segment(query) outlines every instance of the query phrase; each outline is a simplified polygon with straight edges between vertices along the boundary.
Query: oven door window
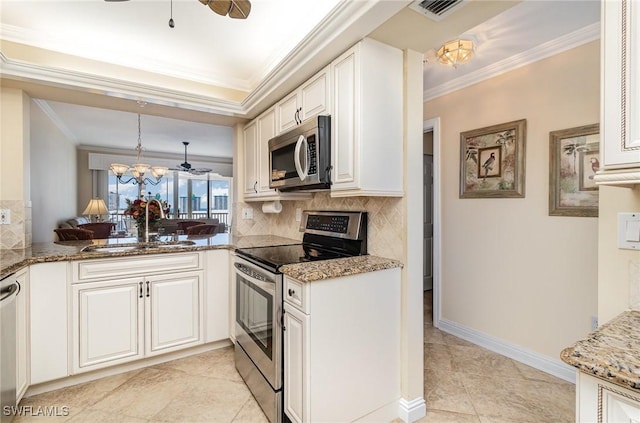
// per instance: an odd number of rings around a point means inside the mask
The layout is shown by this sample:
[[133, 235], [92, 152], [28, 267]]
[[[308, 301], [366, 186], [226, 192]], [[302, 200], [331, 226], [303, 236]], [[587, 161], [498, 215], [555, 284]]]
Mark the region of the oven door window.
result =
[[260, 349], [272, 360], [273, 351], [273, 322], [274, 298], [272, 294], [253, 284], [240, 275], [237, 275], [236, 294], [236, 321], [251, 338]]

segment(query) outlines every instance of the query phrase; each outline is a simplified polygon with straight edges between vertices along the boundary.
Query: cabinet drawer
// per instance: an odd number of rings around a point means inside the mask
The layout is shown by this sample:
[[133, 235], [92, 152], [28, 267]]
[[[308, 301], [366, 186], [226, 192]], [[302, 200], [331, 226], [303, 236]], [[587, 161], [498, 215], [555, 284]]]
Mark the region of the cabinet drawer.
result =
[[82, 261], [73, 263], [73, 283], [85, 282], [87, 281], [118, 277], [128, 277], [140, 275], [146, 276], [152, 274], [200, 269], [202, 266], [200, 258], [200, 253], [146, 255], [142, 256], [108, 259], [101, 259]]
[[284, 300], [297, 308], [308, 315], [309, 311], [308, 289], [307, 284], [285, 276], [284, 283]]

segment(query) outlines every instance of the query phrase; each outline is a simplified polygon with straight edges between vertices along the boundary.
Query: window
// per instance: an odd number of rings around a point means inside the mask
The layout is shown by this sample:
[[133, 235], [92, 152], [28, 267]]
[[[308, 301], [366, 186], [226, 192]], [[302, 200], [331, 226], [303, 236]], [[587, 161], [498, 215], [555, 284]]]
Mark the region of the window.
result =
[[150, 185], [142, 186], [132, 183], [124, 184], [119, 182], [112, 172], [108, 172], [108, 207], [111, 221], [117, 224], [117, 230], [126, 230], [126, 220], [124, 216], [124, 212], [127, 206], [127, 199], [133, 201], [143, 193], [164, 202], [166, 201], [170, 208], [167, 218], [180, 219], [201, 219], [216, 218], [228, 228], [231, 223], [230, 201], [232, 186], [232, 179], [228, 177], [223, 177], [216, 174], [192, 175], [188, 173], [178, 171], [166, 174], [157, 186]]

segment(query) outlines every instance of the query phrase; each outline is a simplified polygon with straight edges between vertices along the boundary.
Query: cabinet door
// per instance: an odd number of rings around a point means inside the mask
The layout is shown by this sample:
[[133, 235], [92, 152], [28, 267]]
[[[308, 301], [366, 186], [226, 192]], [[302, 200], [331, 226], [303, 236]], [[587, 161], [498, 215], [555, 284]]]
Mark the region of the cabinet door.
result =
[[640, 47], [640, 27], [638, 23], [640, 16], [640, 4], [636, 1], [603, 1], [602, 6], [602, 45], [603, 55], [602, 80], [603, 92], [607, 94], [602, 99], [602, 159], [605, 169], [640, 167], [640, 75], [640, 59], [637, 54]]
[[356, 54], [358, 49], [354, 48], [339, 57], [332, 65], [332, 76], [334, 85], [333, 94], [333, 104], [332, 137], [331, 141], [333, 172], [333, 189], [340, 188], [340, 189], [353, 188], [357, 186], [356, 164], [359, 159], [357, 124], [358, 113], [356, 101], [359, 95], [357, 81], [358, 64]]
[[29, 268], [30, 345], [30, 377], [31, 385], [69, 376], [68, 359], [68, 343], [67, 266], [68, 262], [36, 263]]
[[248, 197], [257, 195], [258, 176], [257, 173], [257, 126], [255, 120], [245, 127], [243, 133], [244, 159], [243, 163], [244, 167], [243, 173], [244, 179], [244, 195]]
[[258, 169], [258, 192], [261, 194], [267, 193], [272, 194], [276, 194], [275, 190], [269, 188], [271, 170], [270, 167], [270, 158], [268, 144], [269, 140], [275, 136], [276, 122], [276, 118], [275, 107], [262, 115], [257, 120], [258, 139], [257, 143]]
[[147, 355], [153, 355], [202, 343], [203, 331], [201, 307], [202, 301], [202, 272], [189, 272], [172, 275], [147, 277], [145, 282], [146, 320], [148, 324], [146, 348]]
[[320, 114], [329, 112], [330, 96], [330, 77], [329, 66], [320, 72], [304, 84], [300, 89], [301, 106], [300, 119], [303, 121]]
[[20, 291], [17, 297], [16, 308], [17, 314], [16, 324], [17, 322], [16, 353], [17, 364], [16, 373], [17, 378], [16, 391], [16, 398], [18, 402], [25, 393], [28, 386], [28, 360], [27, 341], [28, 333], [27, 329], [28, 321], [28, 304], [27, 300], [29, 288], [28, 279], [28, 270], [24, 270], [16, 274], [16, 280], [20, 285]]
[[298, 91], [295, 91], [280, 101], [276, 106], [276, 111], [278, 126], [277, 125], [278, 134], [282, 133], [294, 127], [300, 123], [299, 109], [300, 105], [299, 104]]
[[285, 302], [284, 307], [284, 330], [283, 334], [284, 344], [284, 410], [292, 422], [309, 422], [309, 404], [310, 398], [309, 379], [307, 375], [309, 363], [309, 336], [308, 331], [309, 317]]
[[74, 372], [82, 372], [133, 360], [142, 357], [143, 353], [142, 343], [144, 338], [143, 287], [143, 280], [139, 278], [114, 281], [79, 284], [73, 285], [72, 293], [73, 297], [74, 339]]

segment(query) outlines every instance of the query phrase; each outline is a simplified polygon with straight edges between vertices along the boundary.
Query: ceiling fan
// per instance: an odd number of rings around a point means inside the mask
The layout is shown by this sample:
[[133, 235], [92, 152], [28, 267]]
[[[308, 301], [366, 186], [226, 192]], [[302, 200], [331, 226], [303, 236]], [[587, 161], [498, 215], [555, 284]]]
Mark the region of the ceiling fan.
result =
[[212, 171], [212, 169], [208, 168], [192, 168], [192, 166], [187, 160], [187, 147], [190, 143], [182, 141], [185, 148], [185, 161], [176, 167], [170, 170], [175, 170], [185, 172], [195, 175], [202, 175]]
[[[245, 19], [249, 16], [251, 9], [251, 2], [248, 0], [198, 0], [204, 5], [209, 6], [210, 9], [216, 13], [223, 16], [229, 15], [228, 16], [235, 19]], [[129, 1], [127, 0], [104, 0], [110, 2]]]

